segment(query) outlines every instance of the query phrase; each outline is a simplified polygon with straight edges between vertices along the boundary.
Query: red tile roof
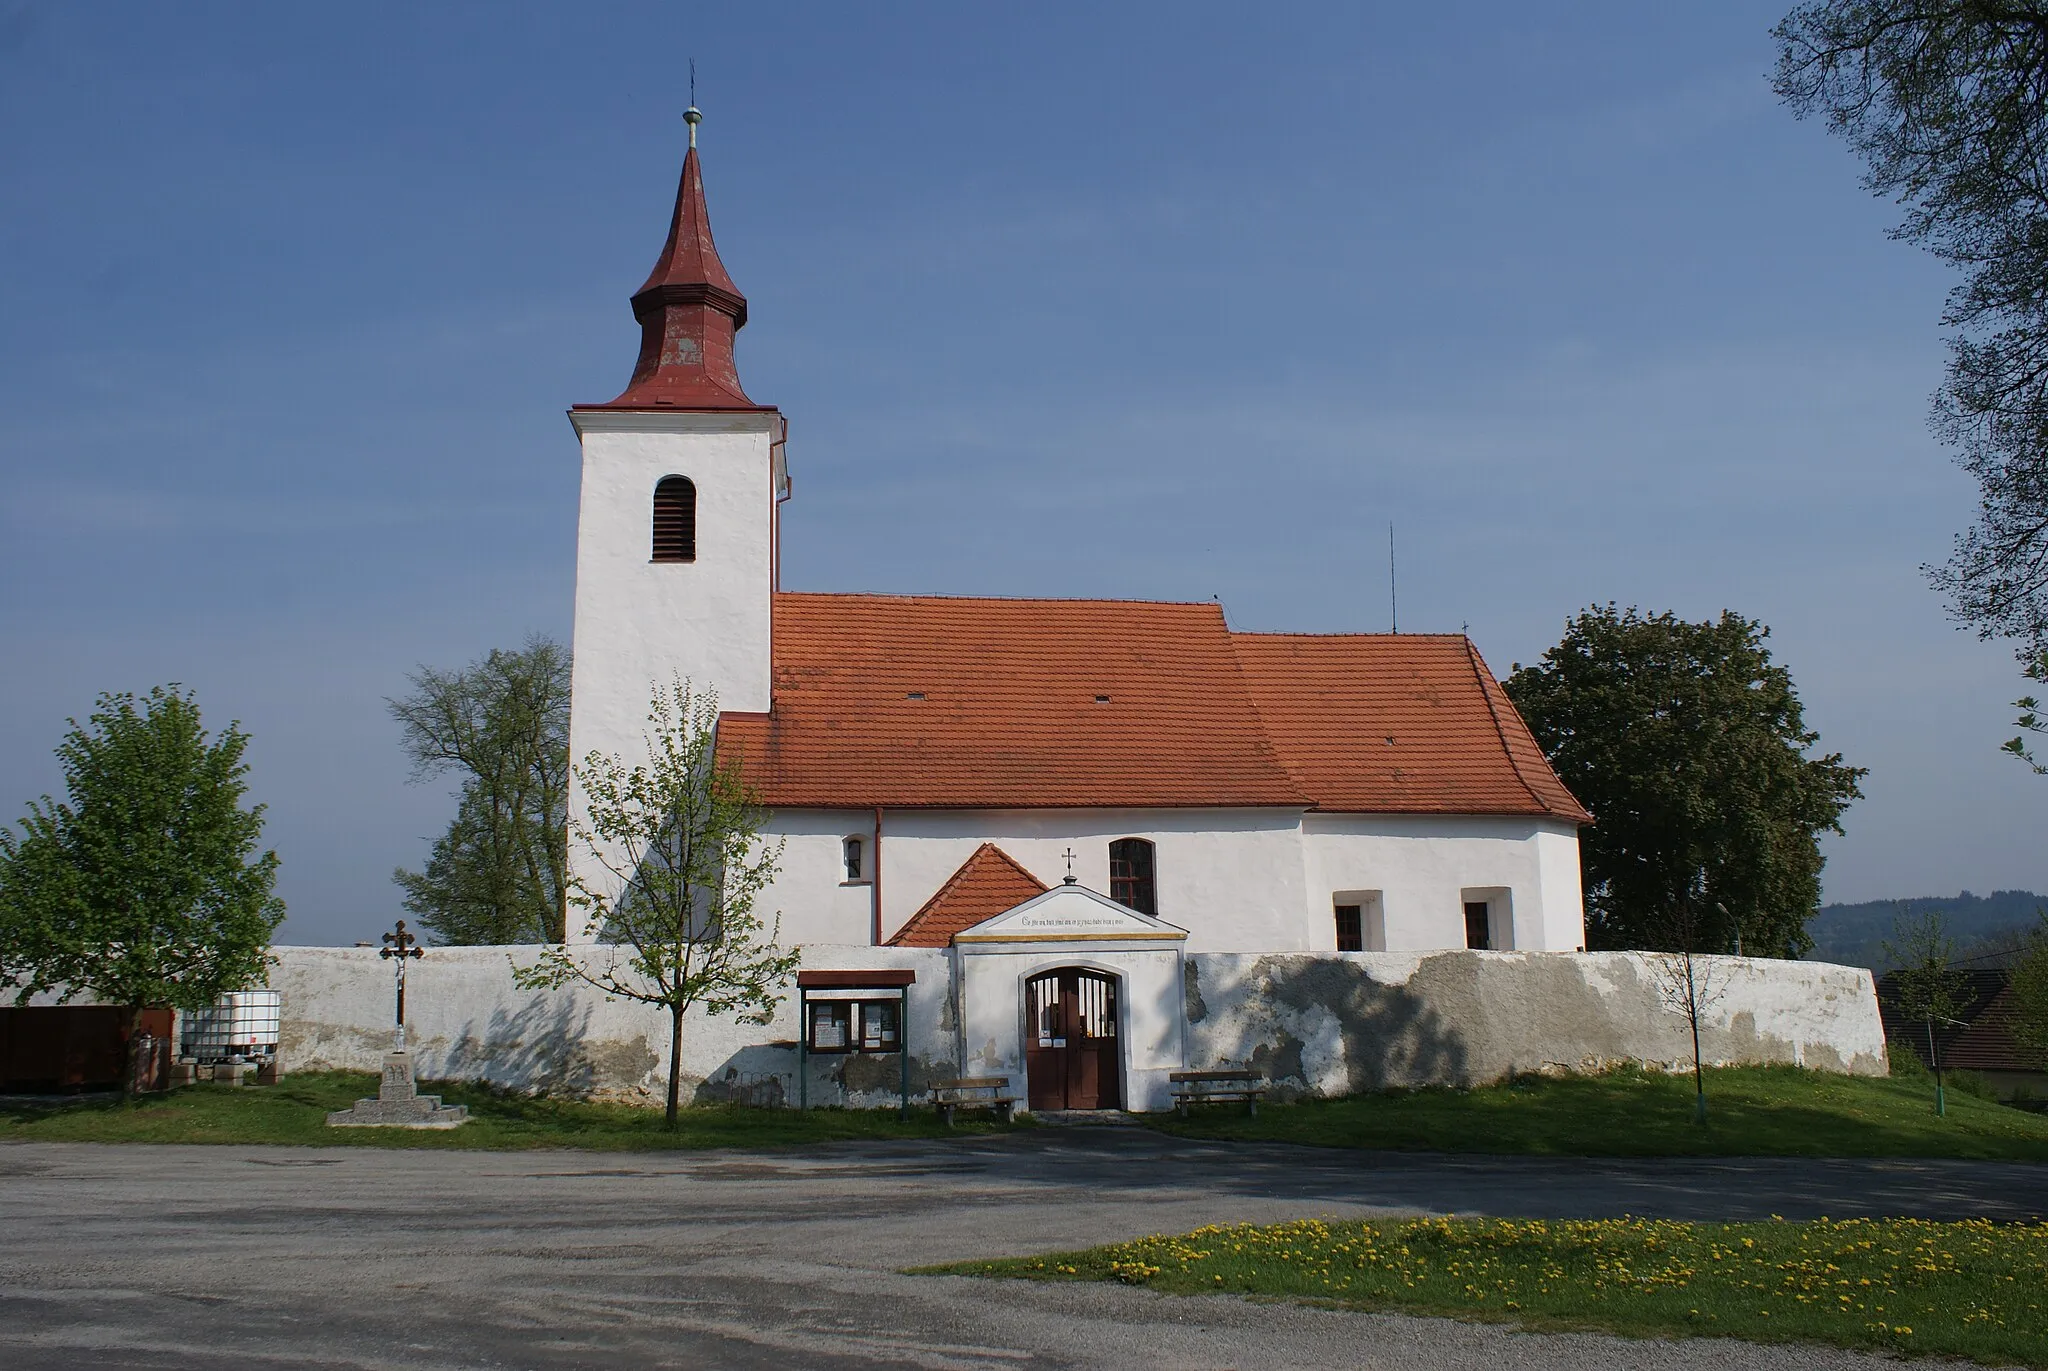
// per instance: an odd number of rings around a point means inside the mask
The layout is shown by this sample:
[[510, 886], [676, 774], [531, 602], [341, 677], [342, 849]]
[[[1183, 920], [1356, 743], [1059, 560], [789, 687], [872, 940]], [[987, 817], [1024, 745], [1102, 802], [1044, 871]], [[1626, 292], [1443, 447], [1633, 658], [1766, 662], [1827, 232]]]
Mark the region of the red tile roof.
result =
[[1557, 778], [1497, 684], [1463, 636], [1232, 634], [1216, 603], [994, 599], [779, 593], [774, 600], [774, 705], [770, 714], [726, 714], [721, 721], [720, 754], [738, 759], [764, 803], [778, 807], [985, 808], [1271, 806], [1346, 811], [1553, 815], [1574, 822], [1588, 817]]
[[1289, 770], [1320, 809], [1330, 811], [1547, 814], [1583, 823], [1591, 817], [1558, 779], [1526, 725], [1464, 635], [1316, 635], [1236, 633], [1231, 636], [1250, 692]]
[[1308, 802], [1280, 760], [1246, 692], [1219, 605], [1075, 600], [1056, 601], [781, 593], [774, 600], [774, 704], [769, 715], [727, 715], [721, 725], [722, 752], [741, 756], [749, 782], [775, 807], [1305, 806]]
[[994, 844], [984, 842], [887, 944], [891, 946], [940, 948], [950, 946], [954, 936], [1047, 891], [1048, 887]]

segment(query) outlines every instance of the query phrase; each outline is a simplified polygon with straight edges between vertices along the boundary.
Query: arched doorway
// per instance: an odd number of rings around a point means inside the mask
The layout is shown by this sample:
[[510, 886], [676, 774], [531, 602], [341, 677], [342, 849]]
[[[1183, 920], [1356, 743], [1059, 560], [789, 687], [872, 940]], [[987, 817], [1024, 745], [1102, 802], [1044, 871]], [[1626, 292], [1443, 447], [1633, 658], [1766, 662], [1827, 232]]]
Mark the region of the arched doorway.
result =
[[1025, 1052], [1029, 1107], [1034, 1110], [1121, 1108], [1122, 1103], [1116, 979], [1109, 975], [1079, 968], [1062, 968], [1033, 977], [1026, 982], [1027, 1039]]

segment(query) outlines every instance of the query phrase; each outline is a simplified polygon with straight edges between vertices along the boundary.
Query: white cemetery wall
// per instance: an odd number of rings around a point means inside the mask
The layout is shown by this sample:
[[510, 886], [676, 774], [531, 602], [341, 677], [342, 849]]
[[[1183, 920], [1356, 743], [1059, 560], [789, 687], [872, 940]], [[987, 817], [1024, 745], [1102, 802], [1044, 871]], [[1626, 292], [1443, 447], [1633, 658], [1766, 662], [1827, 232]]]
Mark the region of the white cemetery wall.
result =
[[[610, 1002], [587, 985], [537, 991], [519, 988], [512, 979], [512, 964], [533, 965], [540, 949], [532, 947], [431, 948], [408, 968], [408, 1039], [420, 1080], [470, 1079], [522, 1090], [657, 1103], [665, 1089], [669, 1032], [667, 1011], [623, 1000]], [[282, 1066], [287, 1072], [330, 1069], [377, 1070], [394, 1037], [393, 967], [372, 948], [276, 947], [269, 980], [283, 998]], [[735, 1100], [773, 1106], [796, 1098], [797, 990], [792, 982], [771, 1024], [751, 1025], [694, 1011], [684, 1021], [682, 1073], [685, 1101]], [[930, 1079], [954, 1076], [957, 1033], [945, 950], [829, 947], [805, 950], [806, 968], [916, 970], [908, 1004], [913, 1092]], [[877, 1106], [895, 1101], [900, 1068], [895, 1055], [845, 1054], [811, 1058], [810, 1101], [815, 1105]], [[600, 946], [575, 949], [593, 966], [609, 953]]]
[[[1301, 955], [1189, 954], [1186, 976], [1189, 1064], [1196, 1069], [1256, 1066], [1282, 1093], [1340, 1095], [1394, 1086], [1486, 1084], [1521, 1073], [1598, 1070], [1628, 1063], [1669, 1071], [1691, 1068], [1690, 1028], [1685, 1014], [1670, 1007], [1659, 986], [1663, 957], [1633, 952], [1578, 954], [1451, 951]], [[1785, 1063], [1849, 1074], [1886, 1074], [1887, 1057], [1871, 974], [1863, 968], [1755, 958], [1698, 958], [1714, 1001], [1702, 1015], [1701, 1057], [1709, 1065]]]
[[[1683, 1070], [1691, 1059], [1686, 1018], [1662, 1002], [1655, 955], [1479, 952], [1270, 954], [1188, 953], [1177, 992], [1152, 974], [1163, 954], [1105, 952], [1091, 958], [976, 956], [964, 1034], [952, 985], [952, 951], [819, 945], [804, 950], [808, 969], [914, 968], [909, 1010], [913, 1098], [925, 1094], [929, 1080], [992, 1069], [1021, 1076], [1021, 977], [1049, 965], [1097, 961], [1124, 977], [1130, 1044], [1146, 1050], [1126, 1063], [1129, 1098], [1150, 1106], [1165, 1069], [1254, 1065], [1274, 1080], [1278, 1093], [1338, 1095], [1390, 1086], [1487, 1083], [1521, 1072], [1592, 1070], [1628, 1063]], [[408, 1034], [421, 1079], [478, 1079], [517, 1089], [657, 1103], [666, 1078], [667, 1015], [580, 987], [530, 992], [513, 985], [510, 960], [531, 964], [536, 948], [433, 948], [409, 969]], [[1883, 1074], [1888, 1067], [1870, 974], [1861, 968], [1762, 959], [1704, 958], [1719, 997], [1703, 1017], [1702, 1050], [1709, 1064], [1783, 1063], [1856, 1074]], [[271, 984], [283, 994], [282, 1052], [286, 1071], [338, 1068], [375, 1071], [392, 1040], [392, 968], [370, 948], [275, 947]], [[765, 1027], [694, 1013], [684, 1023], [684, 1097], [783, 1105], [797, 1095], [795, 987]], [[812, 1055], [808, 1096], [814, 1105], [886, 1106], [896, 1099], [899, 1061], [893, 1054]], [[1184, 1060], [1171, 1061], [1169, 1020], [1185, 1004]]]

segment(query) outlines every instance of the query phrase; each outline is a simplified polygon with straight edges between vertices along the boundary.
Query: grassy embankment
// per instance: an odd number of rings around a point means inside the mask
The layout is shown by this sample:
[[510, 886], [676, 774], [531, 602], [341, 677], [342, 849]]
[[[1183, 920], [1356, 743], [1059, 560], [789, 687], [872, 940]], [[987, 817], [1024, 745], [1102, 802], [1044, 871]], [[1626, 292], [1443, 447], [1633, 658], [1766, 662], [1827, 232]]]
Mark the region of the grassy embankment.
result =
[[[98, 1098], [71, 1103], [0, 1103], [0, 1141], [59, 1141], [266, 1144], [484, 1149], [577, 1148], [597, 1150], [643, 1150], [795, 1146], [857, 1138], [929, 1137], [949, 1134], [930, 1110], [914, 1111], [908, 1121], [899, 1121], [894, 1110], [770, 1109], [715, 1105], [685, 1108], [676, 1131], [665, 1130], [660, 1109], [527, 1097], [460, 1082], [424, 1083], [421, 1090], [469, 1107], [471, 1122], [449, 1130], [328, 1128], [324, 1116], [377, 1091], [378, 1077], [367, 1073], [327, 1072], [290, 1076], [275, 1087], [235, 1087], [200, 1084], [130, 1102]], [[985, 1112], [961, 1113], [957, 1133], [1002, 1128]]]
[[1217, 1226], [1074, 1253], [926, 1268], [929, 1273], [1076, 1281], [1117, 1281], [1176, 1294], [1223, 1292], [1406, 1313], [1511, 1322], [1537, 1329], [1593, 1329], [1635, 1336], [1726, 1336], [1758, 1341], [1812, 1341], [1920, 1355], [1959, 1355], [1994, 1364], [2048, 1365], [2048, 1226], [1884, 1220], [1701, 1224], [1641, 1220], [1545, 1221], [1422, 1219]]
[[1283, 1105], [1263, 1104], [1255, 1120], [1239, 1105], [1200, 1106], [1188, 1121], [1164, 1115], [1147, 1121], [1164, 1130], [1189, 1137], [1285, 1142], [1334, 1147], [1491, 1153], [1599, 1156], [1718, 1155], [1914, 1156], [2048, 1161], [2048, 1116], [2018, 1110], [1951, 1084], [1946, 1118], [1934, 1114], [1932, 1080], [1921, 1073], [1884, 1078], [1850, 1077], [1785, 1067], [1717, 1068], [1706, 1073], [1709, 1108], [1706, 1124], [1694, 1123], [1692, 1077], [1627, 1070], [1597, 1075], [1522, 1078], [1500, 1085], [1468, 1090], [1433, 1088]]

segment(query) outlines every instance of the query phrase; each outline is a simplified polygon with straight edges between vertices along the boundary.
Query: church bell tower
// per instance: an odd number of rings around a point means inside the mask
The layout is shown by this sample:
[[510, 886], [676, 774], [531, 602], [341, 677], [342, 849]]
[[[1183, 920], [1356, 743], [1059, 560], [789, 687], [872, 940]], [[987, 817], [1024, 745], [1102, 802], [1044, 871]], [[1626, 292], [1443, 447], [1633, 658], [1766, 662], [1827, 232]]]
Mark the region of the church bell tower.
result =
[[[573, 636], [571, 759], [578, 762], [594, 749], [621, 758], [629, 766], [643, 760], [646, 717], [652, 691], [685, 677], [694, 689], [715, 691], [723, 712], [765, 712], [770, 708], [771, 608], [776, 581], [778, 507], [789, 491], [784, 455], [785, 421], [775, 407], [756, 404], [743, 391], [735, 365], [735, 334], [747, 322], [747, 303], [718, 257], [710, 226], [695, 139], [701, 114], [694, 106], [685, 112], [690, 139], [667, 240], [650, 275], [630, 301], [641, 330], [640, 351], [627, 388], [608, 403], [574, 406], [569, 415], [583, 448]], [[571, 816], [580, 813], [579, 787], [571, 782]]]

